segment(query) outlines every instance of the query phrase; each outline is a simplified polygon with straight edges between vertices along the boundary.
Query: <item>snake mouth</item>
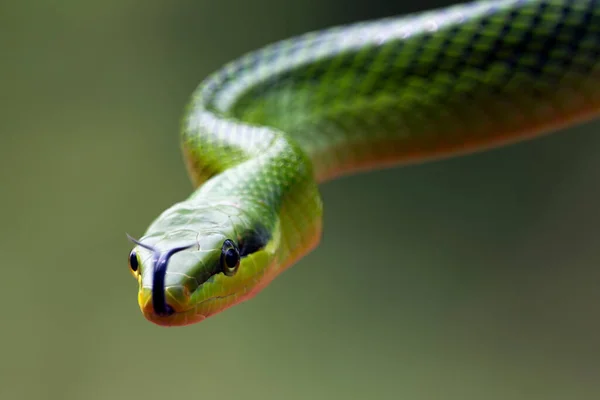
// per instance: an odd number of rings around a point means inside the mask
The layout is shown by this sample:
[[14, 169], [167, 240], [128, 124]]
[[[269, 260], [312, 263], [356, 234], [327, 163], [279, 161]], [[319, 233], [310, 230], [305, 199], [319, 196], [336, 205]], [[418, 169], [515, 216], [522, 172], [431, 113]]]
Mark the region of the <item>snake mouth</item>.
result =
[[148, 298], [144, 305], [140, 304], [142, 313], [147, 320], [159, 326], [183, 326], [198, 322], [206, 318], [206, 316], [196, 311], [196, 307], [192, 307], [183, 309], [176, 306], [172, 306], [167, 303], [166, 308], [167, 312], [156, 312], [153, 306], [150, 298]]
[[169, 327], [189, 325], [200, 322], [212, 315], [222, 311], [236, 303], [229, 300], [240, 295], [237, 293], [233, 293], [221, 296], [210, 297], [199, 302], [192, 306], [184, 307], [174, 299], [168, 290], [166, 291], [167, 307], [172, 311], [168, 314], [164, 313], [157, 313], [154, 308], [151, 296], [152, 291], [148, 288], [144, 288], [140, 295], [139, 303], [142, 313], [147, 320], [157, 325]]
[[194, 308], [183, 311], [175, 312], [167, 316], [163, 314], [164, 315], [159, 315], [153, 312], [149, 314], [143, 313], [146, 319], [155, 324], [160, 326], [169, 327], [185, 326], [200, 322], [207, 318], [205, 317], [207, 316], [197, 313]]

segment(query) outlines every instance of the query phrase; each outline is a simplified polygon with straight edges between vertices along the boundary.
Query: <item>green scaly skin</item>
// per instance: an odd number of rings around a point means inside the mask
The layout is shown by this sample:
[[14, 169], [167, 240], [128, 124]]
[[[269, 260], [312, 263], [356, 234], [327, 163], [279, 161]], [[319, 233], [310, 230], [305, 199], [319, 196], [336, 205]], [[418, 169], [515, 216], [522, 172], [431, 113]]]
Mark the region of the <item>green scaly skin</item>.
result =
[[[517, 141], [595, 116], [600, 106], [600, 1], [586, 0], [504, 0], [466, 4], [429, 12], [330, 29], [279, 42], [233, 62], [205, 80], [196, 91], [184, 119], [182, 145], [190, 175], [197, 189], [189, 198], [168, 208], [154, 221], [140, 241], [163, 252], [178, 246], [193, 245], [169, 259], [165, 279], [166, 302], [172, 309], [172, 315], [154, 312], [152, 297], [154, 264], [151, 251], [139, 246], [134, 249], [139, 306], [147, 319], [159, 325], [185, 325], [197, 322], [254, 296], [279, 274], [318, 245], [321, 232], [322, 206], [317, 183], [348, 173], [459, 154]], [[221, 253], [224, 239], [231, 239], [237, 245], [259, 237], [262, 246], [243, 256], [237, 272], [231, 276], [222, 272]]]

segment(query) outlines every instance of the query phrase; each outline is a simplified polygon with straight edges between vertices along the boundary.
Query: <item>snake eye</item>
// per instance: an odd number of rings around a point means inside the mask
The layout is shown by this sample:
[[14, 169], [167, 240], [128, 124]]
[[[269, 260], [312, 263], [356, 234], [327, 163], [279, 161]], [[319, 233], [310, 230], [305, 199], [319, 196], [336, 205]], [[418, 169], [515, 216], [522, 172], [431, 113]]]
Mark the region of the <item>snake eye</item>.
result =
[[131, 270], [134, 274], [137, 273], [139, 266], [137, 255], [135, 251], [132, 251], [129, 256], [129, 266]]
[[221, 268], [224, 274], [228, 276], [233, 276], [237, 271], [239, 267], [240, 263], [240, 256], [239, 251], [236, 246], [231, 240], [228, 239], [223, 242], [222, 251], [220, 259]]

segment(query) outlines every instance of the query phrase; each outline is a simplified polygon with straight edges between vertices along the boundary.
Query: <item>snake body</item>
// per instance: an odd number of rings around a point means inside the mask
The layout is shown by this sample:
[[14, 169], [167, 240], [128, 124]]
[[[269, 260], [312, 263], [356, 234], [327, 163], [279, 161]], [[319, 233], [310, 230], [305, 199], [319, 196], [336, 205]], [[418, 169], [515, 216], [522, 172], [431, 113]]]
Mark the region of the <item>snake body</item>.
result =
[[600, 108], [600, 0], [502, 0], [470, 3], [410, 15], [332, 28], [275, 43], [230, 63], [203, 81], [194, 93], [184, 118], [181, 138], [187, 169], [196, 188], [189, 198], [168, 208], [151, 224], [130, 255], [130, 267], [139, 284], [138, 301], [144, 317], [157, 324], [169, 326], [193, 324], [256, 295], [278, 275], [317, 246], [322, 230], [322, 205], [318, 184], [340, 175], [471, 152], [524, 139], [596, 116]]

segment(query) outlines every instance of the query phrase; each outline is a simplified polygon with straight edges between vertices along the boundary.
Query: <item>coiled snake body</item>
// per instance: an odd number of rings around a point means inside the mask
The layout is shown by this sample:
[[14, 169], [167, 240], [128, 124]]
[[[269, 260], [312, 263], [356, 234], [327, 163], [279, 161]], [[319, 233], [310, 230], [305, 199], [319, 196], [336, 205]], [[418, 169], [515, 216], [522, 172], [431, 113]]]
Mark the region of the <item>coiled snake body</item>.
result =
[[164, 211], [150, 226], [130, 254], [129, 265], [139, 284], [138, 301], [145, 318], [159, 325], [190, 325], [251, 297], [318, 244], [321, 233], [322, 205], [317, 184], [339, 175], [470, 152], [520, 140], [595, 116], [600, 105], [600, 0], [500, 0], [465, 4], [428, 12], [329, 29], [282, 41], [244, 56], [208, 77], [196, 90], [184, 118], [182, 145], [190, 176], [197, 188], [190, 197]]

